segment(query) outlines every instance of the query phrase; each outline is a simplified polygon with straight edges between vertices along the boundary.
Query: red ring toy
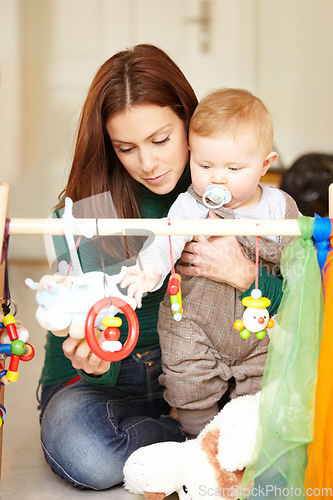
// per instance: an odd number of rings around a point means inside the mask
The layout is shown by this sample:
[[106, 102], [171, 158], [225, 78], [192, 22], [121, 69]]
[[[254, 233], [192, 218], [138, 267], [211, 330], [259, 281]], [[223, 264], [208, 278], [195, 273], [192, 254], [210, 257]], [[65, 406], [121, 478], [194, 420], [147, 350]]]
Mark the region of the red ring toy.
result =
[[[132, 307], [122, 299], [117, 297], [105, 297], [94, 304], [89, 311], [85, 323], [85, 337], [90, 348], [97, 356], [106, 361], [118, 361], [123, 359], [131, 353], [137, 342], [139, 334], [139, 325], [137, 316]], [[121, 350], [114, 352], [105, 351], [98, 343], [95, 333], [95, 325], [96, 317], [103, 308], [111, 306], [111, 304], [120, 309], [125, 315], [127, 319], [129, 327], [128, 337]]]

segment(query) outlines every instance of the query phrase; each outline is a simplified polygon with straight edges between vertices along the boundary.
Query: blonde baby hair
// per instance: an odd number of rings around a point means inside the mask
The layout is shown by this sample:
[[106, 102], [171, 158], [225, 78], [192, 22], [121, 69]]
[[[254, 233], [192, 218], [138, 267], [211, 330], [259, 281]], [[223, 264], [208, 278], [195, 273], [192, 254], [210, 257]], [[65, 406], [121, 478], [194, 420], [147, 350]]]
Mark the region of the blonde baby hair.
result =
[[264, 149], [266, 154], [270, 152], [273, 145], [273, 125], [271, 115], [261, 100], [248, 91], [243, 89], [229, 88], [221, 88], [208, 93], [199, 103], [195, 110], [190, 123], [190, 131], [197, 135], [205, 137], [215, 136], [226, 134], [235, 137], [243, 130], [251, 127], [256, 135], [259, 143]]

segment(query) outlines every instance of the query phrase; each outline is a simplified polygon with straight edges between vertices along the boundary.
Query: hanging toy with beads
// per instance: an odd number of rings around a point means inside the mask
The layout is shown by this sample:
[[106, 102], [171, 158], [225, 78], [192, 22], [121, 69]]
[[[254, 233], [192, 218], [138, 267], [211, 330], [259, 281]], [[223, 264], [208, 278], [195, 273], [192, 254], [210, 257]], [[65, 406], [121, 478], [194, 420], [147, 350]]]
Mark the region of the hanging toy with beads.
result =
[[[139, 323], [135, 311], [135, 299], [129, 298], [118, 289], [117, 284], [121, 282], [123, 278], [122, 272], [117, 275], [109, 275], [105, 272], [103, 254], [100, 255], [102, 271], [93, 271], [84, 273], [79, 259], [78, 248], [82, 235], [89, 239], [93, 236], [77, 218], [72, 215], [73, 201], [66, 196], [63, 216], [65, 237], [69, 251], [70, 263], [62, 261], [58, 264], [59, 273], [52, 275], [44, 275], [38, 283], [28, 278], [25, 282], [27, 286], [36, 292], [36, 300], [38, 304], [36, 318], [40, 325], [57, 336], [70, 336], [77, 339], [85, 339], [93, 353], [103, 360], [111, 362], [120, 361], [130, 354], [137, 342], [139, 333]], [[122, 322], [121, 318], [114, 316], [119, 313], [123, 313], [127, 319], [128, 327], [128, 334], [124, 345], [119, 341]], [[80, 231], [80, 235], [75, 244], [73, 234], [73, 227]], [[96, 218], [96, 234], [98, 238], [98, 222]]]
[[[175, 270], [173, 256], [171, 240], [171, 236], [169, 234], [169, 246], [171, 266], [171, 274], [169, 279], [168, 284], [167, 290], [170, 296], [171, 305], [171, 309], [173, 313], [173, 317], [175, 321], [179, 321], [182, 319], [183, 311], [182, 305], [181, 286], [181, 277]], [[171, 225], [169, 218], [168, 224]]]
[[235, 320], [234, 325], [235, 329], [240, 331], [241, 338], [248, 339], [253, 332], [259, 340], [266, 337], [266, 328], [273, 328], [274, 322], [270, 317], [267, 309], [271, 302], [267, 297], [263, 297], [261, 292], [258, 287], [259, 263], [259, 240], [257, 236], [256, 241], [256, 266], [255, 289], [252, 290], [251, 295], [243, 298], [242, 303], [246, 308], [243, 314], [243, 318]]
[[246, 308], [243, 314], [242, 320], [236, 320], [234, 323], [234, 327], [238, 330], [240, 330], [240, 335], [244, 340], [250, 337], [251, 332], [255, 333], [258, 339], [263, 339], [266, 335], [266, 328], [272, 328], [275, 322], [270, 317], [267, 308], [270, 304], [270, 300], [266, 297], [263, 297], [261, 291], [258, 289], [253, 289], [250, 296], [242, 298], [242, 303]]
[[173, 311], [173, 316], [176, 321], [180, 321], [182, 318], [183, 310], [182, 305], [181, 288], [180, 283], [181, 285], [181, 276], [177, 273], [173, 272], [169, 279], [168, 286], [167, 290], [170, 295], [171, 307], [172, 313]]
[[[19, 374], [18, 370], [20, 361], [30, 361], [34, 356], [34, 349], [31, 344], [27, 343], [29, 333], [23, 325], [15, 319], [17, 308], [15, 302], [11, 298], [9, 282], [8, 267], [9, 233], [9, 221], [6, 223], [0, 259], [0, 264], [4, 266], [3, 294], [0, 300], [0, 391], [3, 386], [17, 381]], [[0, 409], [0, 427], [2, 426], [5, 414], [5, 409], [2, 405]], [[5, 368], [5, 362], [8, 357], [10, 359], [8, 369]]]
[[[23, 361], [30, 361], [34, 356], [34, 349], [31, 344], [25, 342], [27, 337], [22, 335], [20, 336], [20, 331], [16, 326], [16, 321], [14, 315], [10, 314], [10, 310], [8, 304], [2, 304], [5, 313], [0, 324], [1, 333], [1, 337], [3, 337], [2, 333], [5, 328], [8, 338], [4, 337], [5, 343], [0, 343], [0, 353], [10, 358], [8, 370], [4, 369], [0, 371], [0, 386], [6, 385], [12, 382], [16, 382], [18, 378], [19, 374], [18, 368], [20, 360]], [[24, 328], [22, 333], [28, 333]], [[10, 303], [14, 304], [14, 302], [10, 300]]]

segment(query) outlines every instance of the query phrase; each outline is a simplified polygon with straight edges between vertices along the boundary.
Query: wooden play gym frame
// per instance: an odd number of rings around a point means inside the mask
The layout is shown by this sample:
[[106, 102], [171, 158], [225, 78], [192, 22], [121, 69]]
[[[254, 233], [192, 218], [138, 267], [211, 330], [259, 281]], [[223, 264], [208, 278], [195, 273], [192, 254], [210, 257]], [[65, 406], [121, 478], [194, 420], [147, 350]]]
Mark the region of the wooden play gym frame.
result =
[[[167, 219], [99, 219], [85, 219], [81, 220], [93, 234], [106, 235], [118, 234], [134, 235], [153, 234], [160, 235], [203, 235], [207, 236], [232, 235], [238, 236], [245, 235], [261, 236], [272, 235], [302, 236], [296, 219], [288, 220], [195, 220], [172, 220], [170, 225]], [[64, 235], [63, 219], [31, 219], [17, 218], [9, 220], [9, 235]], [[0, 186], [0, 234], [3, 248], [6, 221], [8, 216], [9, 196], [10, 188], [8, 183], [2, 182]], [[328, 188], [329, 192], [328, 217], [333, 220], [333, 183]], [[0, 289], [3, 290], [4, 284], [5, 260], [0, 268]], [[1, 477], [3, 425], [0, 429], [0, 479]], [[4, 404], [4, 385], [0, 391], [0, 404]], [[4, 360], [0, 358], [0, 371], [4, 369]], [[72, 234], [80, 234], [74, 230]]]

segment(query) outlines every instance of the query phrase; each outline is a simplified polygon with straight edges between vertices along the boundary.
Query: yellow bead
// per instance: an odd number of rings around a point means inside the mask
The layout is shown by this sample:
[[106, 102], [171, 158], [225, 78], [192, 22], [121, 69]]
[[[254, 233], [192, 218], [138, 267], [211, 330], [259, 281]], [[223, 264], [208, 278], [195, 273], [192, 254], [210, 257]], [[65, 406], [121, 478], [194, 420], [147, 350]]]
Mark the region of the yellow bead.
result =
[[4, 315], [3, 322], [4, 326], [6, 326], [10, 324], [16, 323], [16, 321], [13, 315], [9, 314], [8, 313], [5, 317]]
[[264, 297], [260, 297], [259, 299], [254, 299], [250, 296], [249, 296], [242, 298], [242, 303], [245, 307], [256, 308], [268, 308], [271, 302], [269, 298]]
[[242, 320], [236, 320], [234, 323], [234, 328], [238, 330], [242, 330], [240, 329], [244, 328], [244, 324]]
[[19, 372], [15, 372], [8, 370], [6, 374], [7, 379], [12, 382], [16, 382], [18, 378], [19, 374]]
[[112, 318], [104, 318], [102, 321], [103, 326], [108, 327], [120, 327], [122, 324], [122, 319], [119, 317], [114, 317]]

